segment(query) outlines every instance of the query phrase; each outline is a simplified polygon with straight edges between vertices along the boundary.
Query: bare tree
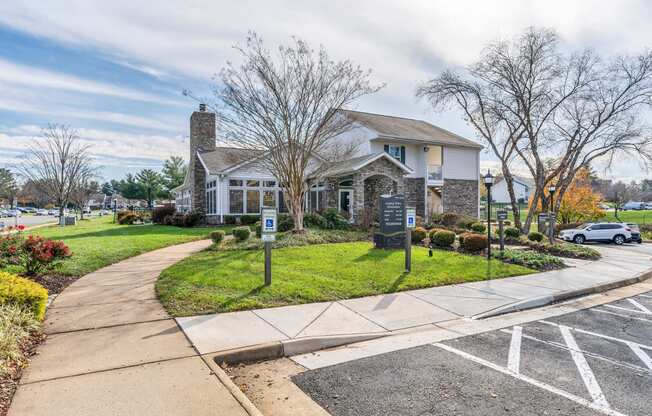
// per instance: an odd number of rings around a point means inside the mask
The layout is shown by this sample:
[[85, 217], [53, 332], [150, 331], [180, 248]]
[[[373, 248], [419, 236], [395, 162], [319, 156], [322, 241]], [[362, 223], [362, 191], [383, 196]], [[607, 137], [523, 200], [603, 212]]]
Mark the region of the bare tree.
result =
[[[553, 31], [530, 28], [513, 42], [495, 42], [485, 49], [479, 61], [468, 68], [466, 77], [449, 70], [420, 88], [416, 94], [429, 99], [436, 109], [451, 105], [463, 111], [467, 120], [486, 141], [493, 152], [500, 160], [510, 195], [516, 224], [523, 230], [529, 230], [537, 206], [548, 209], [549, 197], [545, 190], [553, 182], [558, 187], [556, 211], [566, 190], [579, 170], [597, 159], [612, 157], [622, 151], [636, 151], [646, 153], [647, 139], [642, 137], [643, 128], [633, 113], [649, 101], [649, 81], [650, 61], [649, 54], [630, 59], [620, 58], [611, 64], [603, 65], [598, 57], [589, 49], [566, 57], [559, 53], [557, 36]], [[524, 223], [520, 221], [510, 171], [515, 167], [522, 167], [531, 174], [535, 182], [532, 207], [528, 212]]]
[[226, 139], [243, 147], [266, 151], [265, 156], [261, 160], [278, 179], [283, 187], [285, 199], [295, 223], [295, 231], [303, 231], [304, 196], [307, 191], [306, 175], [310, 172], [312, 160], [324, 151], [334, 151], [331, 139], [353, 128], [351, 120], [338, 113], [338, 109], [345, 107], [360, 97], [377, 91], [383, 86], [373, 86], [369, 80], [371, 71], [362, 69], [348, 60], [335, 62], [330, 59], [323, 47], [314, 52], [304, 40], [294, 38], [289, 46], [280, 46], [274, 56], [264, 47], [262, 39], [254, 33], [250, 33], [245, 47], [236, 47], [243, 59], [242, 65], [236, 66], [230, 63], [219, 73], [220, 85], [214, 89], [221, 128]]
[[59, 207], [60, 225], [65, 225], [64, 211], [71, 199], [71, 195], [81, 182], [94, 175], [95, 171], [91, 164], [92, 160], [89, 154], [89, 146], [81, 144], [76, 131], [68, 126], [52, 124], [43, 130], [43, 137], [39, 140], [35, 140], [29, 147], [24, 161], [21, 168], [23, 174], [42, 192], [49, 196]]
[[87, 206], [90, 200], [92, 195], [99, 192], [100, 188], [98, 182], [92, 180], [93, 176], [88, 176], [90, 177], [80, 179], [79, 183], [75, 186], [71, 195], [70, 199], [73, 204], [79, 209], [80, 215], [80, 219], [83, 220], [84, 218], [84, 210]]

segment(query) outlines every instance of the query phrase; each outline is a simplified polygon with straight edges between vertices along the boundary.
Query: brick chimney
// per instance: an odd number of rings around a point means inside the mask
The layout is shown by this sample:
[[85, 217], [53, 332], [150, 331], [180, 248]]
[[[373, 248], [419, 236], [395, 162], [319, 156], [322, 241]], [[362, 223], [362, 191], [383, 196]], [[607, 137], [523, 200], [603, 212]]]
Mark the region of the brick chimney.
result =
[[193, 112], [190, 118], [190, 161], [189, 165], [190, 173], [190, 180], [193, 185], [192, 190], [192, 211], [206, 214], [205, 197], [206, 173], [197, 157], [197, 153], [214, 151], [216, 147], [216, 117], [214, 113], [206, 111], [206, 104], [199, 104], [199, 111]]

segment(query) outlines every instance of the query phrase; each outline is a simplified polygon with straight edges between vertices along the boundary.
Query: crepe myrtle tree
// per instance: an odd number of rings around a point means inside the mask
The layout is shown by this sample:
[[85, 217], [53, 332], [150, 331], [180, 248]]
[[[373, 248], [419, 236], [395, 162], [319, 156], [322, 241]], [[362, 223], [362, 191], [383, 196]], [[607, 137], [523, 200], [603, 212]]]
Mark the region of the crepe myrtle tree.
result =
[[82, 143], [75, 129], [65, 125], [50, 124], [43, 132], [41, 139], [35, 139], [28, 147], [21, 169], [22, 174], [42, 192], [50, 198], [59, 208], [60, 225], [65, 226], [64, 211], [71, 199], [72, 192], [85, 180], [95, 175], [96, 170], [92, 165], [92, 159], [89, 152], [90, 146]]
[[266, 49], [261, 38], [250, 31], [245, 46], [235, 46], [242, 60], [240, 65], [229, 63], [221, 70], [217, 78], [218, 84], [214, 87], [215, 109], [219, 116], [219, 126], [226, 140], [243, 147], [266, 152], [261, 160], [277, 178], [284, 188], [284, 197], [295, 224], [295, 232], [303, 232], [304, 197], [307, 190], [306, 176], [312, 168], [311, 163], [319, 155], [323, 163], [343, 156], [343, 150], [333, 142], [333, 138], [353, 128], [352, 122], [337, 111], [363, 96], [377, 92], [384, 85], [375, 85], [370, 81], [371, 71], [363, 69], [349, 60], [333, 61], [322, 46], [315, 51], [304, 40], [293, 38], [289, 45], [279, 46], [274, 54]]

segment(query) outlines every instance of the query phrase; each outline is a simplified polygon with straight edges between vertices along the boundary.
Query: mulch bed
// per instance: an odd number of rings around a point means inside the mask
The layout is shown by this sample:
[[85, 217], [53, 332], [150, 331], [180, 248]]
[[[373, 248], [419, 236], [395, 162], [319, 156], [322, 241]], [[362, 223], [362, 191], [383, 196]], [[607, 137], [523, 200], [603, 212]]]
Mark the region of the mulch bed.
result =
[[45, 275], [43, 276], [26, 276], [31, 280], [35, 281], [47, 289], [49, 295], [60, 294], [65, 288], [78, 279], [79, 278], [74, 276], [54, 275]]
[[[11, 362], [9, 370], [5, 376], [0, 377], [0, 416], [5, 416], [8, 412], [14, 394], [18, 386], [24, 367]], [[21, 346], [21, 350], [24, 356], [28, 359], [34, 355], [35, 355], [37, 346], [43, 342], [46, 336], [40, 332], [36, 332]]]

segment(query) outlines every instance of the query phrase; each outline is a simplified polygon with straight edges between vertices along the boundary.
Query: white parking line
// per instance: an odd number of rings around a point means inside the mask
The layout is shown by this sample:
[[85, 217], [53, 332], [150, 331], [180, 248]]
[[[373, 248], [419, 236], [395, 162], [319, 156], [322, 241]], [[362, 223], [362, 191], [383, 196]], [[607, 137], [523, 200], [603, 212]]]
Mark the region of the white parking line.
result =
[[513, 328], [509, 351], [508, 362], [508, 369], [513, 372], [518, 374], [520, 370], [521, 341], [522, 335], [522, 326], [514, 326]]
[[643, 312], [647, 314], [652, 314], [652, 311], [646, 307], [635, 300], [630, 298], [629, 297], [628, 301], [633, 305]]
[[652, 323], [652, 320], [648, 320], [648, 319], [634, 317], [622, 314], [612, 312], [604, 310], [599, 309], [595, 308], [597, 309], [592, 309], [592, 311], [608, 314], [630, 319], [642, 321]]
[[638, 295], [636, 295], [644, 298], [647, 298], [652, 299], [652, 296], [648, 295], [640, 294]]
[[646, 314], [644, 315], [652, 314], [652, 312], [648, 312], [640, 310], [631, 309], [622, 307], [619, 306], [606, 304], [607, 305], [602, 305], [605, 307], [629, 312], [633, 313]]
[[645, 364], [651, 371], [652, 369], [652, 360], [642, 349], [639, 345], [632, 343], [628, 343], [628, 345], [632, 350]]
[[472, 361], [494, 370], [510, 376], [552, 393], [558, 395], [609, 416], [626, 416], [626, 415], [608, 407], [605, 407], [596, 402], [592, 402], [548, 384], [536, 380], [524, 375], [515, 373], [507, 368], [502, 367], [485, 360], [444, 344], [436, 343], [431, 345], [438, 347]]
[[[618, 338], [585, 330], [578, 328], [572, 328], [574, 331], [602, 338], [619, 342], [627, 344], [632, 344], [645, 349], [652, 350], [652, 346], [647, 345], [638, 343], [631, 341]], [[560, 327], [564, 326], [556, 323], [544, 320], [540, 320], [539, 322], [547, 324], [553, 326]]]
[[594, 402], [598, 405], [605, 408], [611, 408], [605, 397], [590, 367], [583, 354], [578, 350], [580, 350], [571, 332], [570, 328], [562, 325], [559, 325], [558, 327], [574, 361], [577, 367], [581, 377]]

